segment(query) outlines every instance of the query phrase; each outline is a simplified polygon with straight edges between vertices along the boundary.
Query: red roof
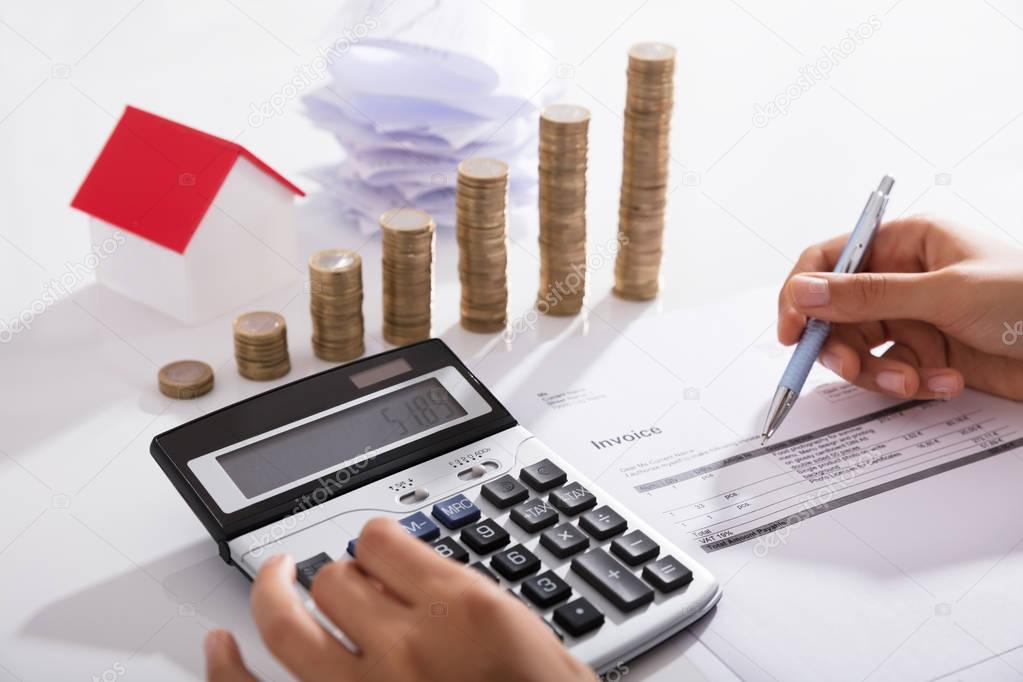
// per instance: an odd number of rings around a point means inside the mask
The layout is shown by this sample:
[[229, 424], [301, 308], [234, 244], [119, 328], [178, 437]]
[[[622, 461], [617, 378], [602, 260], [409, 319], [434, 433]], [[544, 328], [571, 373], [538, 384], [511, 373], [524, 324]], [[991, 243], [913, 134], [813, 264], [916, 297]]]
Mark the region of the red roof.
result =
[[234, 163], [241, 155], [300, 197], [304, 195], [302, 191], [242, 146], [133, 107], [128, 106], [72, 202], [72, 206], [109, 223], [178, 252], [183, 253]]

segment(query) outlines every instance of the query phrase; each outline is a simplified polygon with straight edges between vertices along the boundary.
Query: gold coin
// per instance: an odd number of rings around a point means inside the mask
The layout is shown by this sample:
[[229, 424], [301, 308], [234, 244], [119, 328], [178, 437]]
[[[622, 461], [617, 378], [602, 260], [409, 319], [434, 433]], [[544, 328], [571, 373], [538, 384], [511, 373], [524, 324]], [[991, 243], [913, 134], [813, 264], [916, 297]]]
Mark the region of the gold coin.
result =
[[213, 388], [214, 378], [212, 367], [204, 362], [196, 360], [181, 360], [166, 365], [159, 370], [158, 375], [159, 390], [166, 396], [177, 399], [192, 399], [208, 393]]

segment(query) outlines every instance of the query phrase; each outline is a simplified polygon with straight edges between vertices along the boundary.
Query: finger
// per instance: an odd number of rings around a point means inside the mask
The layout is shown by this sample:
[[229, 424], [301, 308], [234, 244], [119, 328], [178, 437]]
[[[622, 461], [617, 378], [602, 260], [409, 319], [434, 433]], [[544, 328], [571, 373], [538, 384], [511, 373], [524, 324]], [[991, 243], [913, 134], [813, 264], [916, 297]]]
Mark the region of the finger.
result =
[[965, 386], [965, 380], [961, 372], [955, 369], [944, 367], [918, 368], [920, 377], [920, 389], [915, 397], [919, 399], [929, 399], [948, 400], [960, 394]]
[[844, 380], [852, 382], [860, 373], [860, 355], [856, 348], [833, 333], [821, 350], [819, 358], [821, 364]]
[[269, 558], [263, 565], [253, 584], [251, 599], [251, 612], [262, 638], [271, 652], [296, 676], [302, 679], [333, 679], [353, 664], [354, 657], [324, 629], [318, 624], [303, 604], [294, 588], [295, 566], [290, 557], [281, 555]]
[[898, 320], [885, 323], [890, 337], [896, 343], [910, 347], [919, 360], [918, 365], [922, 367], [947, 367], [951, 365], [945, 335], [932, 325], [912, 320]]
[[320, 610], [365, 652], [372, 653], [386, 650], [399, 638], [403, 636], [406, 628], [400, 627], [410, 616], [409, 610], [392, 596], [373, 584], [360, 568], [357, 562], [344, 560], [330, 563], [319, 570], [312, 584], [312, 596]]
[[461, 566], [455, 562], [440, 556], [425, 543], [407, 533], [403, 527], [393, 520], [381, 517], [370, 520], [363, 528], [357, 544], [355, 558], [360, 567], [371, 577], [377, 580], [406, 605], [419, 605], [429, 603], [438, 597], [438, 587], [443, 585], [447, 588], [456, 589], [464, 583], [469, 572], [461, 570]]
[[786, 283], [784, 294], [798, 314], [835, 322], [860, 322], [905, 319], [924, 321], [937, 324], [947, 313], [943, 306], [949, 295], [945, 279], [940, 271], [933, 273], [869, 273], [851, 274], [817, 273], [796, 275]]
[[208, 682], [258, 682], [257, 678], [250, 673], [243, 663], [239, 649], [233, 636], [227, 630], [211, 630], [204, 639], [204, 651], [206, 662], [206, 678]]
[[920, 377], [915, 366], [902, 361], [884, 357], [878, 358], [868, 353], [861, 353], [861, 372], [852, 383], [864, 388], [899, 398], [910, 398], [918, 393], [920, 385]]
[[[810, 247], [803, 251], [787, 277], [786, 282], [794, 275], [804, 272], [814, 272], [832, 270], [848, 235], [842, 235]], [[779, 292], [778, 307], [778, 326], [777, 330], [779, 341], [785, 345], [790, 345], [797, 342], [806, 323], [806, 317], [795, 310], [785, 294], [785, 287]]]

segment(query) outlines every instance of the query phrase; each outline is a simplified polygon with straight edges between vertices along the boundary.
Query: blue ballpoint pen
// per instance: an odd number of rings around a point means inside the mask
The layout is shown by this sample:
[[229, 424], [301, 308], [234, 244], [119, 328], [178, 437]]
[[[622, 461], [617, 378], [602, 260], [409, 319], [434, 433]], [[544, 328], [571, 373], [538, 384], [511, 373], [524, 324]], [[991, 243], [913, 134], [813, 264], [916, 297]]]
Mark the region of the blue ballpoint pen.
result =
[[[762, 444], [766, 443], [785, 419], [799, 395], [813, 365], [829, 335], [831, 328], [830, 322], [810, 318], [780, 381], [768, 411], [762, 434]], [[839, 273], [854, 273], [859, 271], [865, 262], [878, 227], [879, 227], [895, 180], [886, 174], [882, 180], [877, 190], [871, 193], [857, 223], [839, 257], [832, 272]]]

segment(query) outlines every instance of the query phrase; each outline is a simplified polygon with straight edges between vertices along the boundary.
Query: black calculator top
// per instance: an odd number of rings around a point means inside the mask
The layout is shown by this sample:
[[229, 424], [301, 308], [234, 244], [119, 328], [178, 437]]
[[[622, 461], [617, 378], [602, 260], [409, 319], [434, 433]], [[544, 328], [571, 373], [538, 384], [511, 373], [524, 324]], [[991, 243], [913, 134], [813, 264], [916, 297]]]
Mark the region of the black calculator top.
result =
[[308, 376], [215, 411], [156, 436], [149, 447], [154, 457], [218, 544], [293, 513], [295, 509], [318, 504], [400, 470], [516, 425], [514, 418], [441, 340], [430, 339]]

